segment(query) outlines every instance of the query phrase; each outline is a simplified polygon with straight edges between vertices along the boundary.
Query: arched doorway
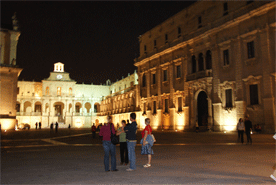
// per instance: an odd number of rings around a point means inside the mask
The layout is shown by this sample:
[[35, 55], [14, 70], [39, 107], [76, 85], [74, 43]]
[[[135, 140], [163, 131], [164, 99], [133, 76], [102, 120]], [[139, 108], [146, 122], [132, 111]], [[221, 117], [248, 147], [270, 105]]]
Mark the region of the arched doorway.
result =
[[198, 124], [200, 126], [207, 126], [208, 124], [208, 105], [207, 94], [203, 91], [202, 91], [198, 94], [197, 103], [197, 108]]

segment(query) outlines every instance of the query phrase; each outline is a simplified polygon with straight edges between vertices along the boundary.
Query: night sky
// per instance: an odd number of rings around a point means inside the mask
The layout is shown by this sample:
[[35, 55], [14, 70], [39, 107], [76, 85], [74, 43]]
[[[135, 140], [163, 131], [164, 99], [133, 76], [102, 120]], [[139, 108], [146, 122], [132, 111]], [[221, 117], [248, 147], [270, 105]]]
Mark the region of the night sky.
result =
[[69, 72], [71, 78], [77, 81], [77, 83], [94, 84], [105, 83], [108, 78], [113, 82], [122, 79], [122, 76], [126, 77], [128, 73], [132, 74], [136, 68], [133, 60], [139, 56], [139, 47], [138, 36], [143, 34], [177, 13], [193, 3], [188, 1], [180, 1], [164, 2], [160, 1], [114, 2], [102, 2], [84, 1], [80, 2], [72, 1], [47, 2], [29, 1], [17, 1], [5, 2], [1, 2], [1, 26], [12, 25], [11, 17], [16, 11], [21, 33], [17, 48], [17, 63], [23, 70], [19, 77], [19, 80], [32, 81], [40, 81], [49, 77], [49, 73], [53, 71], [53, 64], [57, 62], [62, 62], [65, 66], [65, 72]]

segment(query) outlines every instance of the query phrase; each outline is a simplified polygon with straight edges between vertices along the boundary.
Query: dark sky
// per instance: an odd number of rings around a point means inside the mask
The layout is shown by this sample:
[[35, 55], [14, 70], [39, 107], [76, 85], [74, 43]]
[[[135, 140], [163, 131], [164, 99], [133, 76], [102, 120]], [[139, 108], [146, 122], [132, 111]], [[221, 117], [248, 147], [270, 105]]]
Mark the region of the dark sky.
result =
[[94, 84], [104, 83], [108, 79], [115, 83], [117, 79], [122, 79], [122, 76], [126, 77], [128, 73], [132, 74], [136, 68], [134, 65], [134, 59], [139, 56], [139, 47], [138, 36], [143, 34], [177, 13], [194, 2], [186, 1], [172, 1], [168, 2], [156, 1], [119, 2], [67, 1], [52, 2], [26, 1], [1, 1], [1, 24], [12, 24], [11, 18], [14, 12], [17, 12], [17, 17], [19, 24], [21, 33], [18, 44], [17, 51], [17, 63], [23, 70], [18, 80], [33, 81], [31, 80], [39, 81], [49, 77], [49, 73], [53, 71], [53, 64], [57, 62], [62, 62], [65, 66], [65, 71], [70, 73], [70, 77], [79, 83]]

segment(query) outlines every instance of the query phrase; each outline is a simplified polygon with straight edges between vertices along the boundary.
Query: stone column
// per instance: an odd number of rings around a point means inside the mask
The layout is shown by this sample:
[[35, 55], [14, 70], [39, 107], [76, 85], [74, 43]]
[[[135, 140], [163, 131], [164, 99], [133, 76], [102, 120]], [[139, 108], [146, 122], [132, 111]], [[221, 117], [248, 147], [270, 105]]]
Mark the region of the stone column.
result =
[[264, 123], [265, 123], [264, 127], [264, 131], [268, 133], [274, 133], [275, 129], [275, 119], [274, 115], [275, 109], [274, 98], [272, 87], [273, 89], [273, 80], [271, 74], [271, 73], [275, 72], [275, 63], [274, 65], [271, 63], [276, 61], [272, 61], [272, 56], [270, 52], [271, 44], [271, 38], [269, 30], [269, 25], [266, 25], [266, 28], [262, 31], [260, 33], [259, 38], [256, 45], [258, 44], [260, 47], [260, 57], [263, 62], [262, 72], [263, 78], [262, 76], [263, 88], [263, 95], [264, 115]]
[[161, 76], [162, 78], [161, 72], [161, 68], [158, 66], [156, 70], [157, 70], [156, 73], [157, 86], [158, 96], [157, 109], [162, 109], [162, 105], [161, 92], [161, 78], [162, 80]]

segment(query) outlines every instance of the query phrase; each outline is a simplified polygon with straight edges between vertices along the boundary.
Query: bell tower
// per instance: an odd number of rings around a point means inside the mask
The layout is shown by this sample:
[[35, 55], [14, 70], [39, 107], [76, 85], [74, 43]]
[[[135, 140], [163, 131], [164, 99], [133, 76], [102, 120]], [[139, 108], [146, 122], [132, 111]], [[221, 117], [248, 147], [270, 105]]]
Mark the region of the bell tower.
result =
[[64, 72], [64, 64], [60, 62], [56, 63], [54, 65], [54, 72]]

